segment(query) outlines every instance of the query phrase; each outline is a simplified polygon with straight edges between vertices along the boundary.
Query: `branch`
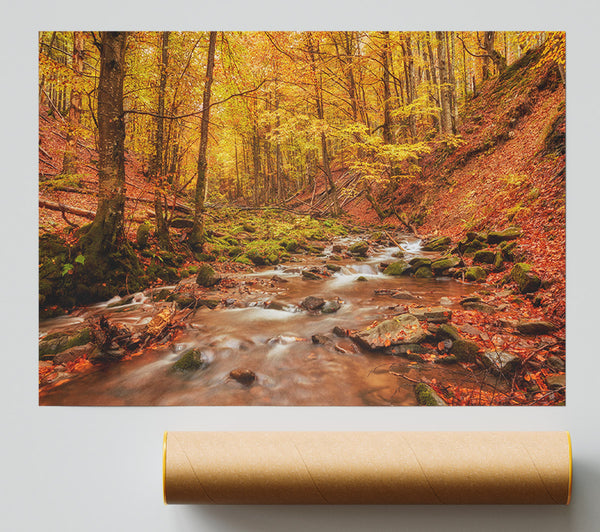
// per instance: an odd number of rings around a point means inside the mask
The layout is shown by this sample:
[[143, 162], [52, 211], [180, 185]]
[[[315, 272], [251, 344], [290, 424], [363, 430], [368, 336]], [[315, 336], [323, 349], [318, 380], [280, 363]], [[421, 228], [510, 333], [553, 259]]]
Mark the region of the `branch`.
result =
[[[200, 115], [203, 111], [201, 110], [181, 115], [174, 116], [162, 115], [148, 111], [128, 110], [122, 114], [134, 114], [151, 116], [157, 118], [173, 120], [176, 119], [181, 119]], [[233, 94], [224, 99], [210, 104], [209, 108], [213, 106], [222, 104], [235, 97], [242, 96], [250, 93], [255, 92], [264, 84], [266, 80], [263, 80], [259, 85], [254, 88], [238, 93]]]
[[486, 57], [492, 59], [492, 57], [488, 54], [475, 54], [470, 51], [467, 47], [464, 41], [457, 32], [456, 36], [461, 42], [465, 51], [470, 55], [473, 57], [480, 58], [484, 58]]

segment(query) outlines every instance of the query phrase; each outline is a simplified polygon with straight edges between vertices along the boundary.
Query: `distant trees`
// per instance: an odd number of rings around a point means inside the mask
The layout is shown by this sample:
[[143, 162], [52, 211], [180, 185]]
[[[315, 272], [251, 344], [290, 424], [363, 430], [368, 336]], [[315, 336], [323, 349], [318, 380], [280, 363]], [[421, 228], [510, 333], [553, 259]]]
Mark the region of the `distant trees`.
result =
[[[347, 196], [362, 193], [374, 197], [378, 187], [393, 180], [419, 176], [418, 160], [435, 138], [448, 142], [457, 133], [459, 108], [475, 94], [480, 83], [501, 73], [528, 49], [544, 44], [542, 60], [554, 63], [565, 81], [564, 32], [475, 32], [316, 31], [310, 32], [224, 32], [218, 40], [216, 32], [138, 32], [132, 33], [40, 32], [40, 101], [60, 122], [65, 148], [62, 164], [47, 160], [43, 171], [64, 175], [77, 175], [81, 147], [95, 142], [98, 149], [99, 196], [97, 213], [88, 236], [96, 235], [99, 249], [108, 250], [123, 238], [125, 200], [124, 151], [147, 163], [148, 192], [153, 195], [155, 232], [162, 248], [170, 247], [169, 228], [179, 197], [187, 195], [194, 205], [193, 227], [187, 239], [192, 248], [199, 249], [205, 240], [204, 212], [207, 200], [217, 204], [230, 201], [258, 206], [284, 202], [302, 189], [325, 191], [327, 201], [319, 207], [337, 215]], [[333, 175], [349, 170], [358, 178], [341, 184]]]

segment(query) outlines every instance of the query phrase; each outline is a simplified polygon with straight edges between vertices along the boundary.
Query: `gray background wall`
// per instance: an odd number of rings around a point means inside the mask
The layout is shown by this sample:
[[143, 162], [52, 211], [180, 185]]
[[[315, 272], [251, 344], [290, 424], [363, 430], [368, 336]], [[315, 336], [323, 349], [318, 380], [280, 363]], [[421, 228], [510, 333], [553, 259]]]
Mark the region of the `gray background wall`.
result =
[[[599, 17], [598, 4], [582, 1], [431, 1], [424, 2], [358, 1], [229, 2], [139, 1], [128, 3], [112, 0], [86, 4], [70, 0], [37, 4], [29, 0], [3, 6], [1, 39], [0, 190], [0, 272], [0, 405], [2, 428], [0, 439], [0, 529], [10, 531], [99, 531], [112, 530], [177, 531], [332, 531], [392, 530], [447, 531], [594, 531], [600, 529], [600, 467], [598, 403], [598, 284], [592, 262], [598, 263], [598, 163], [599, 83], [595, 25]], [[457, 408], [453, 409], [375, 408], [221, 408], [217, 407], [159, 408], [41, 408], [37, 406], [36, 316], [37, 300], [37, 30], [108, 29], [317, 29], [464, 30], [563, 29], [567, 31], [568, 119], [568, 406], [551, 408]], [[163, 430], [571, 430], [574, 448], [573, 503], [568, 507], [188, 507], [163, 507], [161, 489], [161, 448]]]

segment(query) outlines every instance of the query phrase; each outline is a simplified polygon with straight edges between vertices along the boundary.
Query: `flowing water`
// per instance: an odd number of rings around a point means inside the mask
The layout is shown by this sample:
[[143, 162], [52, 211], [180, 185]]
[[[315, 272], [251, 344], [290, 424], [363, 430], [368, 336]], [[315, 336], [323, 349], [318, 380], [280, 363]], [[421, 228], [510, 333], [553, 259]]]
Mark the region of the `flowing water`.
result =
[[[339, 338], [332, 334], [332, 328], [361, 329], [376, 321], [404, 312], [406, 304], [424, 306], [439, 305], [441, 296], [457, 299], [472, 292], [473, 286], [448, 278], [428, 279], [384, 276], [380, 272], [379, 263], [396, 261], [391, 255], [399, 248], [381, 248], [362, 262], [351, 259], [335, 262], [343, 268], [325, 280], [304, 280], [300, 273], [303, 268], [324, 264], [332, 248], [325, 250], [325, 257], [298, 257], [299, 262], [234, 276], [242, 281], [233, 288], [213, 293], [216, 299], [228, 298], [228, 306], [220, 306], [212, 311], [203, 306], [186, 317], [186, 327], [173, 343], [156, 346], [129, 360], [92, 368], [40, 393], [40, 404], [67, 405], [369, 405], [416, 404], [412, 382], [423, 376], [443, 382], [458, 383], [473, 377], [459, 365], [446, 366], [364, 351], [347, 338]], [[105, 303], [83, 309], [79, 314], [40, 322], [40, 335], [80, 326], [91, 315], [102, 313], [109, 318], [139, 329], [165, 304], [153, 302], [141, 294], [129, 305], [109, 309]], [[169, 370], [185, 350], [199, 347], [209, 362], [206, 368], [185, 376]], [[299, 304], [308, 295], [343, 301], [340, 311], [332, 314], [316, 314], [300, 309]], [[257, 375], [257, 381], [249, 388], [230, 378], [229, 373], [236, 368], [249, 369]], [[406, 301], [375, 293], [376, 289], [406, 289], [419, 298], [415, 301]], [[405, 257], [435, 255], [421, 252], [418, 240], [408, 238], [402, 241]], [[316, 333], [330, 337], [326, 344], [314, 344], [310, 339]], [[278, 310], [264, 307], [270, 301], [276, 301]], [[390, 368], [408, 378], [402, 378], [389, 372]], [[271, 280], [275, 275], [287, 282]]]

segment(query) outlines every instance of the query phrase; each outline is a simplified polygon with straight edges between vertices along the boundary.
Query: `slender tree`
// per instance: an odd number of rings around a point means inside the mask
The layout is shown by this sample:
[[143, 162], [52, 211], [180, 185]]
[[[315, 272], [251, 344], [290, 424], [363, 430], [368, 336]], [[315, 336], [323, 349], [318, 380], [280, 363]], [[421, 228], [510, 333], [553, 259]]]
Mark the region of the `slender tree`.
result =
[[77, 173], [77, 158], [76, 154], [77, 136], [77, 132], [80, 126], [82, 107], [82, 95], [77, 85], [78, 79], [83, 72], [84, 50], [84, 43], [83, 32], [76, 32], [73, 35], [72, 65], [75, 83], [71, 90], [68, 127], [67, 131], [65, 153], [64, 151], [62, 173], [65, 175], [72, 175]]
[[213, 80], [214, 62], [217, 33], [216, 31], [211, 31], [209, 37], [209, 44], [204, 88], [201, 120], [200, 141], [197, 168], [198, 173], [195, 194], [195, 205], [193, 226], [189, 235], [188, 241], [192, 249], [201, 249], [205, 240], [204, 215], [205, 209], [205, 200], [207, 189], [207, 152], [209, 128], [211, 89]]
[[154, 204], [156, 223], [156, 231], [160, 247], [166, 249], [170, 247], [169, 236], [169, 230], [166, 217], [166, 197], [165, 188], [167, 184], [165, 177], [165, 159], [164, 128], [165, 94], [167, 82], [167, 74], [169, 55], [169, 31], [164, 31], [161, 35], [161, 50], [160, 73], [158, 95], [158, 100], [156, 122], [156, 130], [155, 149], [152, 167], [152, 175], [155, 181], [154, 194]]

